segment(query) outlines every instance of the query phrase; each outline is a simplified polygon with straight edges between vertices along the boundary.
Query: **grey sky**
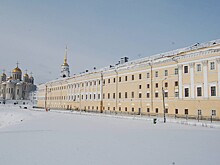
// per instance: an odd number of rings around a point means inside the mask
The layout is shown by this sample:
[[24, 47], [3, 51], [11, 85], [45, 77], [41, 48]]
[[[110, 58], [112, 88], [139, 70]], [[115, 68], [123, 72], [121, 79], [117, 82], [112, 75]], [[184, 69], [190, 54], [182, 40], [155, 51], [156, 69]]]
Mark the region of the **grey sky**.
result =
[[66, 44], [68, 45], [68, 62], [70, 66], [71, 74], [76, 74], [83, 71], [92, 69], [94, 67], [98, 68], [116, 63], [121, 56], [128, 56], [131, 60], [191, 45], [197, 42], [204, 42], [220, 38], [220, 24], [219, 20], [220, 10], [220, 1], [216, 0], [116, 0], [35, 0], [1, 0], [0, 5], [0, 70], [6, 69], [7, 74], [16, 66], [16, 62], [19, 61], [21, 70], [27, 69], [33, 72], [37, 83], [43, 82], [57, 78], [60, 74], [60, 66], [63, 62], [63, 58]]

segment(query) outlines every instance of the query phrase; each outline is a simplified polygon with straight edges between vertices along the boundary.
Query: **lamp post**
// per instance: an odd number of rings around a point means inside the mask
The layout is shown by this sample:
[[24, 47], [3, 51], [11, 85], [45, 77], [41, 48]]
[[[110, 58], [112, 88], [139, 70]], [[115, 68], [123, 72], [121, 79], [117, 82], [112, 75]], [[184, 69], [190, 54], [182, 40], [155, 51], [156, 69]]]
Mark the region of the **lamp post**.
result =
[[162, 91], [163, 105], [164, 119], [164, 123], [166, 123], [166, 117], [165, 112], [166, 114], [165, 107], [165, 100], [164, 91], [163, 84], [164, 80], [168, 79], [166, 78], [162, 80]]

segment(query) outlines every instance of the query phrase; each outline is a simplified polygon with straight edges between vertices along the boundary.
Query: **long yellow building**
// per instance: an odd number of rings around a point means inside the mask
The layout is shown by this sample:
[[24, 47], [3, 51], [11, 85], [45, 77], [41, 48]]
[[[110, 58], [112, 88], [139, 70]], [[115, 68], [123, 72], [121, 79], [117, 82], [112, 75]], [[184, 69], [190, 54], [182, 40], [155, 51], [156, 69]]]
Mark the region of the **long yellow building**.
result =
[[116, 65], [107, 67], [97, 70], [96, 69], [80, 74], [69, 77], [69, 67], [66, 55], [62, 67], [61, 78], [38, 86], [38, 107], [56, 109], [62, 109], [103, 112], [109, 112], [133, 114], [154, 115], [162, 116], [166, 113], [166, 116], [194, 118], [220, 120], [220, 39], [201, 44], [197, 43], [188, 47], [128, 62], [126, 58], [122, 58], [120, 62]]

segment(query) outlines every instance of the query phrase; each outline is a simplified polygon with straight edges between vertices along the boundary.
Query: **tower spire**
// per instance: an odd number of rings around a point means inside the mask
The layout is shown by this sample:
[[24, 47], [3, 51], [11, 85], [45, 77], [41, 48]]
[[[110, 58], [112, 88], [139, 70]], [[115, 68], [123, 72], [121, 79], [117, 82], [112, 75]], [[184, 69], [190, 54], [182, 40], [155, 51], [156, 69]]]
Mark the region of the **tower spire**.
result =
[[65, 78], [66, 77], [70, 77], [69, 64], [68, 66], [67, 59], [67, 47], [66, 45], [64, 57], [64, 62], [61, 67], [61, 77]]
[[65, 49], [64, 61], [64, 65], [68, 65], [67, 62], [67, 45]]

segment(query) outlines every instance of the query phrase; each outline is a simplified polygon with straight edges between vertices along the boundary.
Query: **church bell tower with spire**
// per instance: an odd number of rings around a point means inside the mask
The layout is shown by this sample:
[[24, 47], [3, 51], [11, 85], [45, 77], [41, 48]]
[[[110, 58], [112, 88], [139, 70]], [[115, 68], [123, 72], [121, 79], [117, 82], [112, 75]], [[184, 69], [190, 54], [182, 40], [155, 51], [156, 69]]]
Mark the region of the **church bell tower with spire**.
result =
[[67, 46], [66, 46], [64, 58], [64, 62], [61, 66], [61, 76], [62, 78], [69, 77], [70, 77], [69, 64], [68, 66], [67, 59]]

